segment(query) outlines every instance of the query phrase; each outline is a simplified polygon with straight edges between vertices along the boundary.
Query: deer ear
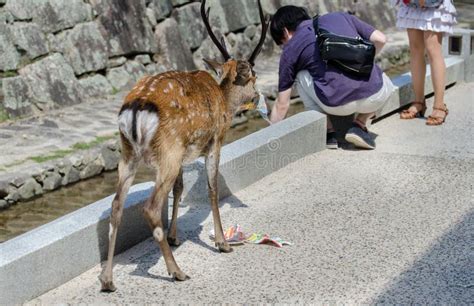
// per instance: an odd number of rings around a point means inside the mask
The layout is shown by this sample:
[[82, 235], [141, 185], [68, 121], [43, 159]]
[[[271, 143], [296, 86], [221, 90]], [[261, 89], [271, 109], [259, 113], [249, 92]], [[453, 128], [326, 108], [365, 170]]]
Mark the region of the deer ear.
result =
[[215, 72], [219, 78], [222, 76], [223, 72], [223, 64], [215, 60], [203, 59], [204, 63], [208, 70], [211, 70]]

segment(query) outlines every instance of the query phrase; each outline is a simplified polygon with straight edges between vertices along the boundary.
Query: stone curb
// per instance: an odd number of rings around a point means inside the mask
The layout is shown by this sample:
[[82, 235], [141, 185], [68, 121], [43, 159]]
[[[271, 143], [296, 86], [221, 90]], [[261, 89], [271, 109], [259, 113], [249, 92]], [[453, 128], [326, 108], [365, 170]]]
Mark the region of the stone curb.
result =
[[[108, 222], [113, 195], [106, 198], [6, 242], [0, 245], [0, 292], [8, 293], [0, 295], [0, 305], [18, 304], [33, 298], [77, 276], [105, 259], [108, 240]], [[313, 111], [298, 114], [286, 120], [248, 136], [224, 147], [221, 152], [219, 197], [223, 198], [257, 181], [267, 175], [295, 161], [325, 148], [326, 117]], [[141, 214], [142, 203], [149, 197], [153, 183], [144, 183], [133, 187], [129, 193], [125, 206], [122, 224], [128, 225], [119, 229], [117, 254], [152, 235]], [[203, 162], [199, 160], [190, 166], [185, 175], [186, 193], [184, 197], [186, 203], [197, 201], [202, 203], [207, 197]]]

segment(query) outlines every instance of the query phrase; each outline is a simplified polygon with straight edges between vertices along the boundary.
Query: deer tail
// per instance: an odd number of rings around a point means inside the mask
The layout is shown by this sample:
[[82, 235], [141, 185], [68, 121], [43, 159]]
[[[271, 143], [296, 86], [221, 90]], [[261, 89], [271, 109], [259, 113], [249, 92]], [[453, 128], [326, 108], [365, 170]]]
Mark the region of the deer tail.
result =
[[132, 145], [136, 154], [141, 156], [155, 134], [159, 124], [159, 114], [158, 109], [154, 103], [150, 101], [136, 100], [123, 105], [119, 113], [118, 122], [120, 131]]

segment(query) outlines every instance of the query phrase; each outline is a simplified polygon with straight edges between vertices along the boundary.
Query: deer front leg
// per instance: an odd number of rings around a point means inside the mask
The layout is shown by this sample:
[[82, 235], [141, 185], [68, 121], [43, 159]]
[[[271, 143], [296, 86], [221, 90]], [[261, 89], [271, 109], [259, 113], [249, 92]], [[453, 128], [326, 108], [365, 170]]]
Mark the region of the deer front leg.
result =
[[162, 219], [162, 210], [167, 202], [167, 198], [177, 174], [179, 170], [177, 170], [174, 175], [173, 172], [169, 172], [163, 173], [163, 180], [157, 179], [153, 193], [149, 200], [145, 203], [144, 210], [144, 215], [152, 230], [154, 239], [156, 240], [159, 245], [161, 251], [166, 264], [169, 275], [172, 275], [174, 279], [181, 281], [189, 279], [187, 275], [181, 271], [176, 262], [164, 233]]
[[173, 187], [173, 205], [172, 218], [170, 226], [168, 231], [168, 235], [167, 239], [169, 244], [173, 246], [179, 246], [180, 242], [177, 236], [177, 219], [179, 204], [183, 190], [183, 173], [181, 168]]
[[137, 165], [136, 161], [126, 162], [122, 159], [119, 164], [118, 173], [119, 171], [119, 181], [116, 194], [112, 204], [112, 211], [110, 221], [109, 241], [107, 262], [99, 277], [101, 284], [101, 291], [112, 292], [117, 289], [113, 283], [113, 276], [112, 274], [114, 253], [118, 227], [121, 221], [123, 210], [123, 204], [126, 198], [129, 189], [135, 176]]
[[220, 154], [220, 147], [216, 145], [215, 146], [206, 158], [206, 167], [208, 179], [209, 195], [213, 217], [214, 222], [215, 240], [215, 244], [221, 252], [227, 253], [232, 251], [232, 249], [226, 240], [225, 242], [221, 221], [218, 204], [218, 191], [217, 186], [218, 174], [218, 170]]

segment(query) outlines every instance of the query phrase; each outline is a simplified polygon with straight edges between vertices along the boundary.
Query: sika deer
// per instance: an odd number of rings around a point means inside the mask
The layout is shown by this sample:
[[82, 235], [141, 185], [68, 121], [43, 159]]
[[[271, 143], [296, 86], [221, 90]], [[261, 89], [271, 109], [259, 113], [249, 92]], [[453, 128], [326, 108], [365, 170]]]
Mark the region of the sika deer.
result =
[[[139, 161], [143, 159], [146, 164], [156, 169], [156, 184], [151, 196], [144, 205], [144, 215], [153, 232], [153, 236], [159, 245], [167, 267], [168, 273], [181, 282], [189, 277], [179, 269], [169, 245], [179, 245], [177, 234], [177, 219], [178, 205], [183, 189], [182, 165], [191, 162], [201, 155], [205, 157], [210, 199], [214, 223], [216, 247], [222, 252], [231, 252], [231, 248], [224, 238], [218, 206], [217, 180], [220, 151], [226, 131], [229, 129], [233, 115], [244, 107], [244, 102], [254, 100], [258, 95], [255, 85], [256, 77], [253, 70], [254, 62], [263, 45], [270, 20], [265, 17], [259, 0], [258, 4], [262, 27], [262, 33], [259, 43], [247, 61], [231, 59], [224, 43], [220, 43], [212, 31], [209, 21], [209, 10], [205, 10], [205, 0], [201, 1], [201, 15], [209, 35], [224, 57], [224, 63], [208, 60], [203, 60], [219, 75], [219, 83], [206, 71], [183, 72], [172, 71], [142, 78], [127, 96], [119, 113], [118, 121], [122, 146], [122, 156], [119, 165], [119, 180], [116, 195], [112, 204], [107, 262], [99, 278], [101, 282], [103, 291], [115, 291], [112, 273], [112, 265], [118, 228], [123, 211], [123, 205], [128, 191], [133, 181]], [[166, 239], [161, 217], [162, 209], [172, 188], [174, 197], [172, 219]]]

